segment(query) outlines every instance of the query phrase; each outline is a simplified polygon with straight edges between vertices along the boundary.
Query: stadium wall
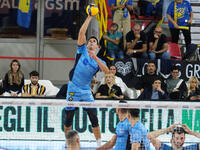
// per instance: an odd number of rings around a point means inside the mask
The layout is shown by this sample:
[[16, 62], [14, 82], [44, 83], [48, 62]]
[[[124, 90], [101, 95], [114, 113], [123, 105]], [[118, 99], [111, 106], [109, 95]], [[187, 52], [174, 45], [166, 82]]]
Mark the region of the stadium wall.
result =
[[[41, 60], [29, 59], [25, 59], [21, 58], [23, 59], [19, 59], [24, 74], [26, 79], [30, 78], [29, 77], [29, 73], [33, 70], [37, 70], [40, 71], [40, 78], [49, 80], [54, 81], [58, 80], [63, 81], [67, 81], [68, 79], [68, 73], [71, 69], [74, 63], [74, 61], [58, 60]], [[77, 41], [73, 40], [45, 40], [44, 46], [44, 50], [40, 55], [40, 57], [57, 58], [74, 58], [76, 51], [76, 46]], [[21, 43], [14, 40], [6, 40], [6, 39], [1, 42], [0, 41], [1, 56], [22, 57], [38, 57], [36, 49], [36, 44], [33, 42], [36, 40], [31, 39], [27, 42], [25, 43]], [[0, 65], [1, 70], [0, 75], [0, 79], [2, 79], [9, 68], [9, 65], [12, 59], [0, 59], [1, 62]]]

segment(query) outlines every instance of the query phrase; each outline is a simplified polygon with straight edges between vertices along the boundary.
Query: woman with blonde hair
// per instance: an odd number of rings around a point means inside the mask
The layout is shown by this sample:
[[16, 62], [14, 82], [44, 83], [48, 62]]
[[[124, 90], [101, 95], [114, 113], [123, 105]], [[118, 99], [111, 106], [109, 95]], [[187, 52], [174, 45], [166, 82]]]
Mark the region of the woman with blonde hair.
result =
[[17, 96], [21, 94], [22, 87], [24, 86], [24, 76], [21, 70], [21, 66], [19, 61], [15, 59], [16, 60], [12, 60], [10, 64], [10, 68], [8, 72], [6, 74], [3, 80], [3, 87], [5, 91], [4, 96]]
[[198, 78], [194, 76], [193, 76], [189, 79], [187, 89], [188, 87], [187, 99], [190, 100], [195, 100], [200, 99], [200, 95], [199, 82]]
[[123, 99], [124, 97], [122, 93], [121, 88], [115, 84], [115, 75], [111, 73], [107, 73], [109, 74], [105, 74], [105, 84], [102, 84], [99, 88], [96, 94], [95, 98], [100, 98], [115, 99]]

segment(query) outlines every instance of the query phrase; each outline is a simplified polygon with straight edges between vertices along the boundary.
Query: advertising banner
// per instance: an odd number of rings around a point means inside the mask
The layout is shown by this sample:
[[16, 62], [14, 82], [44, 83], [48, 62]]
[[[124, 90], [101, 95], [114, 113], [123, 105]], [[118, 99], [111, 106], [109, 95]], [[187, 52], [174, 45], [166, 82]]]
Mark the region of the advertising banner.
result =
[[[148, 62], [149, 60], [144, 59], [130, 58], [126, 58], [128, 59], [118, 60], [115, 63], [115, 65], [117, 69], [117, 76], [121, 77], [122, 79], [128, 86], [133, 87], [137, 84], [137, 78], [147, 73], [147, 68]], [[196, 62], [189, 62], [189, 63], [184, 61], [164, 60], [163, 60], [158, 59], [154, 61], [156, 65], [157, 71], [156, 69], [157, 74], [161, 74], [163, 77], [167, 79], [170, 75], [170, 70], [172, 66], [177, 66], [181, 69], [180, 70], [179, 78], [181, 78], [187, 81], [193, 76], [196, 76], [200, 81], [200, 63]]]
[[[47, 140], [64, 140], [64, 133], [63, 124], [65, 117], [65, 106], [60, 105], [59, 102], [65, 102], [65, 100], [56, 100], [50, 99], [51, 103], [45, 103], [48, 105], [44, 106], [36, 105], [37, 102], [45, 101], [46, 99], [43, 100], [33, 99], [36, 103], [29, 104], [31, 105], [16, 105], [13, 101], [13, 105], [11, 105], [12, 99], [0, 99], [5, 101], [0, 103], [0, 139], [6, 139]], [[173, 104], [177, 104], [177, 102], [170, 102], [170, 105], [166, 106], [162, 105], [162, 103], [155, 101], [151, 103], [162, 107], [158, 108], [141, 109], [140, 115], [140, 119], [147, 128], [149, 132], [155, 130], [165, 128], [169, 126], [174, 123], [182, 123], [187, 125], [191, 129], [196, 132], [200, 132], [200, 109], [184, 109], [174, 108], [170, 108]], [[97, 108], [98, 114], [99, 123], [102, 135], [102, 140], [108, 140], [112, 137], [115, 132], [116, 125], [118, 121], [117, 114], [116, 116], [115, 108]], [[95, 140], [92, 130], [91, 124], [86, 113], [81, 107], [76, 111], [73, 123], [73, 129], [77, 130], [80, 134], [81, 139], [84, 140], [91, 141]], [[162, 142], [163, 141], [169, 142], [169, 138], [171, 138], [171, 134], [161, 135]], [[186, 106], [194, 105], [194, 103], [184, 102]], [[194, 136], [192, 142], [198, 141]], [[134, 101], [130, 101], [127, 103], [134, 103]], [[21, 100], [26, 101], [26, 99], [18, 99]], [[103, 99], [102, 101], [97, 101], [104, 103]]]

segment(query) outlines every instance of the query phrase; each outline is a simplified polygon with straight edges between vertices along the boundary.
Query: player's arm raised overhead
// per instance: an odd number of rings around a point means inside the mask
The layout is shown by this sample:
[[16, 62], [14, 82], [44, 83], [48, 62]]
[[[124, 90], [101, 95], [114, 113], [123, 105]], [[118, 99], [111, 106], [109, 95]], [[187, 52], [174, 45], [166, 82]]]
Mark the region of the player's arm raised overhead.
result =
[[187, 125], [183, 124], [181, 124], [184, 129], [188, 134], [196, 136], [198, 138], [200, 138], [200, 133], [192, 131]]
[[147, 135], [149, 139], [155, 148], [157, 150], [159, 150], [161, 148], [161, 144], [160, 140], [157, 139], [157, 137], [163, 134], [165, 134], [173, 131], [173, 128], [177, 125], [179, 124], [174, 124], [169, 127], [164, 129], [162, 129], [153, 131], [149, 133], [147, 134], [149, 135]]
[[109, 70], [107, 66], [96, 56], [95, 51], [90, 51], [88, 52], [91, 58], [92, 57], [98, 64], [101, 70], [102, 71], [107, 74], [108, 72], [109, 74]]
[[76, 43], [80, 46], [86, 43], [86, 32], [90, 22], [91, 22], [92, 18], [92, 16], [88, 16], [87, 18], [81, 27], [79, 31], [78, 38], [78, 42]]

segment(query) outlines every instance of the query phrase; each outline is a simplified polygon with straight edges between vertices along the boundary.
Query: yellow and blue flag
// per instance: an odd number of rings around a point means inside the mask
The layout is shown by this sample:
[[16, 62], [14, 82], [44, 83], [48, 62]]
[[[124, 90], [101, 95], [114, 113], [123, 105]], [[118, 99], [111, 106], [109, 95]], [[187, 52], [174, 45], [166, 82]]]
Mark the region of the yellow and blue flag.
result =
[[19, 0], [18, 10], [17, 23], [18, 25], [22, 27], [29, 28], [31, 20], [31, 10], [32, 12], [31, 7], [31, 0]]

